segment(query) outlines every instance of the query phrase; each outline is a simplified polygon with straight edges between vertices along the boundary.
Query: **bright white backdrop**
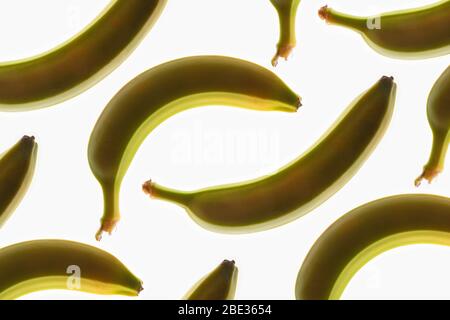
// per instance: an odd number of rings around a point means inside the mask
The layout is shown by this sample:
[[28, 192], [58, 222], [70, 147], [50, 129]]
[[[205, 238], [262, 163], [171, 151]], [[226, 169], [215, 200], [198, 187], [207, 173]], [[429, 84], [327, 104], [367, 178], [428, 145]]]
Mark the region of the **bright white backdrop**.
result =
[[[363, 15], [427, 4], [431, 0], [352, 0], [302, 0], [297, 20], [298, 46], [289, 62], [282, 61], [275, 70], [291, 87], [302, 95], [304, 106], [298, 114], [262, 113], [214, 106], [188, 111], [173, 117], [156, 129], [139, 150], [123, 183], [121, 197], [122, 220], [113, 236], [107, 236], [98, 244], [94, 239], [102, 210], [101, 191], [88, 166], [86, 152], [90, 132], [103, 107], [122, 86], [142, 71], [165, 61], [189, 55], [206, 54], [230, 55], [250, 60], [269, 68], [278, 35], [277, 15], [268, 0], [170, 0], [162, 16], [151, 32], [125, 63], [98, 85], [76, 98], [48, 109], [24, 113], [0, 113], [0, 150], [7, 149], [24, 134], [35, 135], [40, 146], [38, 167], [31, 189], [18, 209], [1, 231], [0, 246], [37, 238], [64, 238], [96, 245], [116, 255], [145, 282], [140, 299], [178, 299], [202, 276], [224, 259], [235, 259], [240, 270], [237, 299], [293, 299], [296, 274], [310, 247], [321, 233], [342, 214], [363, 203], [391, 194], [423, 192], [450, 196], [450, 167], [430, 186], [414, 187], [413, 182], [427, 159], [431, 143], [431, 136], [425, 114], [427, 95], [433, 83], [449, 63], [448, 57], [419, 61], [398, 61], [381, 56], [370, 50], [359, 36], [348, 30], [327, 25], [317, 17], [317, 9], [326, 4], [345, 12]], [[182, 209], [168, 203], [149, 200], [140, 190], [141, 183], [150, 177], [164, 185], [186, 190], [252, 178], [270, 172], [291, 160], [308, 148], [334, 121], [354, 97], [370, 86], [382, 75], [393, 75], [398, 83], [397, 103], [391, 126], [373, 155], [350, 183], [318, 209], [290, 224], [267, 232], [236, 236], [216, 234], [203, 230], [191, 221]], [[342, 298], [450, 298], [450, 248], [437, 246], [416, 245], [385, 252], [362, 268], [352, 280]], [[0, 2], [0, 61], [19, 59], [48, 50], [75, 34], [93, 19], [107, 5], [108, 0], [6, 0]], [[77, 292], [49, 291], [30, 295], [25, 298], [104, 298]]]

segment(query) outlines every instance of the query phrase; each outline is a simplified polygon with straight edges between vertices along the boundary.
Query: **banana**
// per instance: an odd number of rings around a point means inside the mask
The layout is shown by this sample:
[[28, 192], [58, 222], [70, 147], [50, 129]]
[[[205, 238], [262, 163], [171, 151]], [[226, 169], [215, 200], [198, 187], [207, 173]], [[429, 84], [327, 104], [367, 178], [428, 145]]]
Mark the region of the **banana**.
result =
[[443, 170], [449, 143], [450, 141], [450, 65], [444, 72], [435, 83], [428, 98], [427, 111], [428, 120], [433, 134], [433, 144], [430, 156], [428, 162], [425, 166], [423, 172], [415, 181], [415, 186], [420, 186], [422, 180], [425, 179], [430, 182]]
[[72, 39], [48, 52], [24, 60], [8, 62], [0, 64], [0, 111], [24, 111], [51, 106], [73, 97], [90, 88], [119, 66], [141, 41], [160, 15], [167, 1], [163, 0], [113, 0], [99, 17]]
[[195, 284], [185, 296], [183, 300], [234, 300], [238, 275], [238, 269], [233, 261], [224, 260], [221, 264]]
[[358, 17], [338, 12], [326, 6], [321, 8], [318, 15], [329, 23], [348, 28], [353, 30], [360, 34], [364, 39], [374, 50], [383, 55], [394, 58], [403, 59], [422, 59], [446, 55], [450, 53], [450, 0], [445, 0], [437, 3], [419, 8], [386, 13], [370, 17]]
[[1, 156], [0, 157], [0, 227], [5, 223], [20, 203], [27, 191], [32, 179], [34, 172], [37, 155], [38, 146], [33, 137], [24, 136], [23, 138]]
[[450, 198], [432, 195], [410, 194], [408, 195], [399, 195], [377, 200], [361, 206], [351, 211], [340, 218], [327, 229], [314, 244], [303, 263], [298, 275], [296, 285], [296, 298], [306, 300], [339, 299], [348, 283], [356, 272], [369, 261], [385, 251], [401, 246], [420, 243], [450, 245]]
[[56, 289], [63, 289], [76, 290], [95, 294], [137, 296], [142, 289], [142, 282], [137, 278], [116, 258], [107, 252], [85, 244], [63, 240], [35, 240], [16, 244], [0, 249], [0, 299], [15, 299], [27, 294], [38, 291]]
[[273, 5], [277, 11], [279, 19], [280, 29], [280, 35], [276, 53], [272, 60], [272, 64], [274, 67], [277, 66], [279, 58], [281, 57], [287, 60], [291, 52], [296, 45], [296, 20], [297, 10], [301, 0], [270, 0]]
[[227, 105], [263, 111], [276, 111], [295, 112], [300, 105], [300, 97], [284, 84], [275, 74], [264, 68], [252, 63], [234, 58], [218, 56], [194, 56], [171, 61], [155, 67], [143, 73], [126, 85], [110, 102], [106, 107], [97, 122], [91, 136], [88, 149], [89, 163], [92, 171], [102, 186], [104, 199], [104, 213], [100, 229], [95, 236], [100, 241], [103, 230], [110, 233], [120, 217], [119, 210], [119, 191], [122, 180], [137, 150], [148, 134], [163, 121], [178, 112], [191, 108], [209, 105]]
[[143, 185], [143, 190], [153, 198], [174, 202], [184, 208], [192, 219], [202, 227], [215, 232], [238, 233], [262, 231], [288, 223], [309, 212], [338, 191], [359, 169], [374, 149], [384, 134], [392, 115], [396, 92], [396, 85], [391, 77], [382, 77], [379, 81], [355, 100], [332, 127], [310, 150], [273, 174], [251, 181], [188, 192], [173, 190], [149, 181]]

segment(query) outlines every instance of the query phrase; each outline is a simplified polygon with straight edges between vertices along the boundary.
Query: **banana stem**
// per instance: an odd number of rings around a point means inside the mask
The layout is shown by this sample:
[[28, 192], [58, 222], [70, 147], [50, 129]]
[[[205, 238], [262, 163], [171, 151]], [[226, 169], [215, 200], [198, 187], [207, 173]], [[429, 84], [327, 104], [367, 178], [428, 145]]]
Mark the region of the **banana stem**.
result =
[[175, 203], [183, 207], [187, 207], [190, 196], [190, 194], [185, 192], [181, 192], [168, 188], [159, 185], [149, 180], [143, 184], [142, 188], [144, 192], [152, 198], [159, 199]]
[[298, 6], [301, 0], [271, 0], [272, 3], [276, 9], [278, 14], [280, 27], [280, 36], [279, 41], [277, 45], [277, 51], [275, 55], [272, 60], [272, 65], [275, 67], [278, 63], [278, 59], [281, 57], [287, 60], [291, 52], [296, 45], [296, 17]]
[[319, 16], [329, 24], [334, 24], [338, 25], [359, 31], [363, 31], [367, 27], [368, 19], [354, 16], [338, 12], [332, 9], [327, 6], [323, 6], [319, 11]]
[[119, 200], [116, 190], [113, 183], [109, 184], [102, 185], [104, 201], [104, 212], [103, 216], [101, 220], [101, 225], [95, 236], [97, 241], [101, 240], [103, 232], [108, 232], [106, 233], [111, 234], [120, 219]]
[[415, 180], [415, 184], [417, 187], [420, 186], [422, 180], [426, 179], [430, 184], [434, 178], [443, 170], [447, 151], [448, 151], [448, 142], [450, 136], [448, 132], [438, 131], [433, 131], [433, 142], [432, 149], [428, 163], [424, 167], [423, 173]]

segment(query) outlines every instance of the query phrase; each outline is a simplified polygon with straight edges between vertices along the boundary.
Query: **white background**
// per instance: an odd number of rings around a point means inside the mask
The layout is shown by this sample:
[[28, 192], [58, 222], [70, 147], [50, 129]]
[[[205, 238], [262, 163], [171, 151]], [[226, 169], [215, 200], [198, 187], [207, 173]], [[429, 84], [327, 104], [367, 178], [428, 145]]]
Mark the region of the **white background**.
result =
[[[324, 229], [344, 213], [361, 204], [384, 196], [401, 193], [424, 192], [450, 196], [450, 167], [430, 186], [414, 187], [413, 182], [427, 160], [431, 144], [431, 134], [426, 118], [426, 100], [433, 83], [450, 62], [448, 57], [419, 61], [397, 61], [376, 54], [352, 31], [327, 25], [317, 17], [317, 10], [324, 4], [357, 15], [371, 14], [430, 3], [424, 0], [354, 0], [302, 1], [297, 20], [298, 45], [289, 62], [281, 61], [275, 72], [303, 97], [304, 106], [298, 114], [264, 113], [214, 106], [189, 111], [176, 115], [157, 128], [141, 147], [123, 182], [121, 197], [122, 220], [112, 237], [106, 236], [99, 244], [93, 239], [103, 210], [101, 190], [88, 165], [86, 151], [90, 132], [105, 105], [122, 86], [141, 72], [162, 62], [189, 55], [216, 54], [235, 56], [258, 63], [268, 68], [278, 39], [278, 23], [276, 13], [268, 0], [170, 0], [163, 14], [151, 32], [125, 63], [99, 84], [76, 98], [51, 108], [25, 113], [0, 113], [0, 150], [6, 150], [24, 134], [35, 135], [40, 146], [37, 170], [30, 190], [18, 209], [1, 231], [0, 246], [37, 238], [59, 238], [75, 240], [98, 246], [114, 254], [144, 281], [145, 290], [140, 294], [140, 299], [178, 299], [200, 278], [224, 259], [235, 259], [240, 270], [236, 299], [293, 299], [296, 275], [308, 250]], [[189, 219], [183, 209], [168, 203], [148, 199], [141, 191], [141, 184], [150, 177], [162, 185], [187, 190], [252, 178], [271, 172], [301, 154], [330, 126], [353, 98], [370, 86], [382, 75], [393, 75], [398, 85], [397, 102], [391, 125], [377, 149], [354, 178], [326, 203], [304, 217], [288, 225], [262, 233], [236, 236], [216, 234], [202, 229]], [[429, 245], [414, 245], [384, 253], [363, 267], [349, 284], [342, 298], [450, 298], [450, 248]], [[109, 0], [2, 0], [0, 4], [0, 61], [15, 60], [43, 52], [66, 40], [84, 27], [108, 4]], [[29, 295], [25, 298], [104, 298], [99, 296], [67, 291], [49, 291]]]

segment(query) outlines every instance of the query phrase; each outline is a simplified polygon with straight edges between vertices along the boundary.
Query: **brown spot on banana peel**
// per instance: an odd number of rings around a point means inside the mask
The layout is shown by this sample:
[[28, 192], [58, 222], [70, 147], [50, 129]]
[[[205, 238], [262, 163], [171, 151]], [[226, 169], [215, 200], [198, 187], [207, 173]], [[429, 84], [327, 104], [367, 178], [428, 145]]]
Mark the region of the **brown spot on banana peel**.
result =
[[22, 60], [0, 63], [0, 111], [24, 111], [51, 106], [71, 98], [90, 88], [106, 76], [122, 63], [146, 35], [160, 15], [167, 1], [163, 0], [112, 0], [107, 8], [95, 20], [76, 36], [62, 45], [50, 51], [37, 56]]
[[24, 197], [28, 189], [34, 174], [38, 147], [36, 142], [34, 136], [24, 136], [18, 142], [2, 155], [0, 157], [0, 227], [7, 221]]
[[369, 261], [385, 251], [404, 245], [427, 243], [431, 244], [450, 245], [450, 199], [435, 195], [407, 194], [388, 197], [365, 204], [345, 214], [335, 222], [317, 239], [304, 260], [297, 277], [295, 293], [297, 299], [314, 300], [339, 299], [353, 276], [361, 268]]
[[396, 86], [392, 77], [383, 77], [354, 101], [321, 139], [308, 151], [273, 174], [250, 181], [187, 192], [178, 191], [162, 186], [150, 181], [144, 184], [144, 191], [154, 198], [173, 202], [183, 207], [192, 219], [201, 226], [214, 232], [237, 233], [246, 233], [267, 230], [290, 222], [311, 211], [339, 190], [359, 169], [375, 148], [382, 137], [390, 121], [395, 102]]
[[[125, 265], [112, 255], [100, 249], [81, 243], [71, 241], [50, 239], [48, 240], [36, 240], [19, 243], [0, 249], [0, 299], [15, 299], [26, 294], [42, 290], [71, 289], [95, 294], [137, 296], [142, 289], [142, 281], [132, 274]], [[72, 287], [67, 287], [72, 284]]]
[[383, 55], [394, 58], [403, 59], [421, 59], [442, 56], [450, 53], [450, 0], [445, 0], [424, 7], [385, 13], [369, 17], [359, 17], [339, 12], [327, 6], [322, 7], [319, 11], [319, 16], [329, 24], [333, 24], [351, 29], [362, 35], [364, 39], [374, 50]]
[[449, 65], [435, 83], [429, 95], [427, 103], [427, 116], [433, 135], [433, 143], [431, 153], [428, 162], [424, 167], [422, 174], [415, 180], [415, 186], [420, 186], [422, 180], [425, 179], [430, 183], [443, 170], [450, 139], [450, 67]]
[[296, 112], [302, 103], [300, 97], [294, 92], [274, 73], [260, 66], [244, 60], [219, 56], [198, 56], [184, 58], [168, 62], [150, 69], [137, 77], [120, 90], [108, 104], [98, 120], [91, 135], [88, 151], [89, 163], [92, 171], [102, 186], [104, 202], [104, 214], [96, 238], [100, 239], [103, 231], [111, 233], [120, 218], [119, 201], [120, 184], [135, 154], [143, 140], [162, 122], [174, 114], [191, 108], [212, 105], [221, 105], [238, 107], [261, 111], [273, 111]]
[[238, 269], [235, 264], [235, 260], [224, 260], [221, 264], [195, 284], [184, 297], [184, 300], [232, 300], [234, 299], [237, 283], [238, 273]]
[[296, 19], [299, 3], [300, 5], [300, 0], [271, 0], [271, 2], [277, 11], [279, 20], [280, 28], [280, 35], [275, 56], [273, 57], [271, 62], [274, 67], [276, 67], [278, 63], [279, 57], [284, 58], [286, 61], [296, 45]]

